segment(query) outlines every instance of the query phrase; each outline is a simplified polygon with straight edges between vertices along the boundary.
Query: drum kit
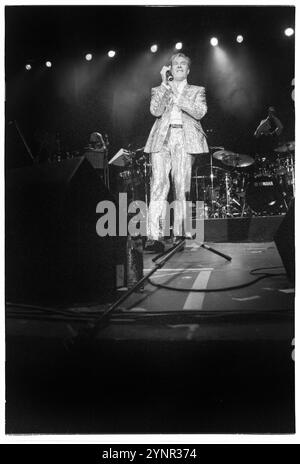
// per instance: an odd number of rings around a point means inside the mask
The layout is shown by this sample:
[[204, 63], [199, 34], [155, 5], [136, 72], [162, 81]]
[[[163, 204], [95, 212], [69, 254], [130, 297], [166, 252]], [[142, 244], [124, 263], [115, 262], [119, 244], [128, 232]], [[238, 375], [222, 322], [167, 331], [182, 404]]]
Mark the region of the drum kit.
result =
[[217, 218], [240, 217], [285, 214], [291, 201], [294, 196], [295, 184], [294, 154], [295, 150], [295, 142], [287, 142], [277, 147], [271, 155], [251, 157], [245, 154], [241, 154], [226, 150], [222, 147], [210, 147], [210, 163], [204, 166], [194, 166], [192, 180], [192, 199], [204, 201], [205, 218]]
[[133, 150], [127, 150], [123, 151], [123, 166], [118, 175], [120, 180], [119, 185], [120, 189], [124, 192], [127, 192], [130, 201], [143, 200], [147, 205], [149, 202], [149, 189], [151, 173], [151, 166], [148, 155], [143, 152], [144, 147]]
[[[209, 163], [201, 166], [195, 162], [193, 168], [190, 201], [204, 201], [205, 218], [221, 218], [275, 215], [286, 214], [290, 201], [294, 198], [295, 182], [294, 156], [295, 148], [295, 142], [287, 142], [277, 147], [273, 153], [263, 156], [256, 155], [255, 157], [227, 150], [222, 147], [210, 147]], [[123, 157], [125, 162], [119, 173], [121, 191], [127, 191], [132, 200], [144, 200], [148, 205], [151, 173], [151, 166], [148, 155], [144, 153], [143, 147], [135, 150], [125, 150]]]

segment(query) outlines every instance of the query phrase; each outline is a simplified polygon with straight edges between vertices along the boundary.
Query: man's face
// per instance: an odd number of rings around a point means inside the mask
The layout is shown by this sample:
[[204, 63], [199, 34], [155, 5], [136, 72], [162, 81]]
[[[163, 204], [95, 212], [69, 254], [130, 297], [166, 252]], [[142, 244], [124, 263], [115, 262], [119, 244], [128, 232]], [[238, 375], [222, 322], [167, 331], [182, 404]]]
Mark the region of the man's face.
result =
[[189, 71], [188, 61], [183, 57], [177, 57], [173, 59], [171, 67], [171, 71], [173, 75], [175, 81], [181, 81], [187, 78]]

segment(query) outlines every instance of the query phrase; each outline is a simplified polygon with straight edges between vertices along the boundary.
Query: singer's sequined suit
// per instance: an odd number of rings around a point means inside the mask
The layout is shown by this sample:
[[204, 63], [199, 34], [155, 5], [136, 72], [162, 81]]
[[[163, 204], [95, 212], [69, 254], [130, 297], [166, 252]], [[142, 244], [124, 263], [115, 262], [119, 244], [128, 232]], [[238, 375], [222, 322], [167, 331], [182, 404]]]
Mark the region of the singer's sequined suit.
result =
[[174, 235], [182, 235], [182, 222], [185, 215], [185, 206], [186, 192], [190, 192], [192, 159], [191, 154], [208, 153], [208, 147], [205, 134], [202, 128], [200, 121], [207, 111], [205, 91], [203, 87], [186, 84], [178, 101], [178, 105], [182, 112], [182, 128], [170, 128], [170, 121], [173, 102], [171, 89], [162, 84], [158, 87], [153, 88], [151, 94], [150, 112], [156, 119], [147, 141], [144, 151], [151, 154], [152, 173], [148, 222], [148, 237], [156, 240], [162, 236], [162, 227], [165, 214], [165, 207], [170, 185], [169, 180], [170, 171], [174, 183], [176, 199], [176, 205], [174, 213]]

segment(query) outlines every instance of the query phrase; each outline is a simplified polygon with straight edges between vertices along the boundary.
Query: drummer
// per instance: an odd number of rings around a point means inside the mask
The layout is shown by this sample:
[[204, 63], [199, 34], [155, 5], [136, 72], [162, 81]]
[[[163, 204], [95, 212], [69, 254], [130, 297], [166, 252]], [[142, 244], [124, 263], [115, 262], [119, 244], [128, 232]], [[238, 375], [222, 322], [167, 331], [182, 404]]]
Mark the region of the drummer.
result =
[[276, 115], [275, 107], [268, 107], [268, 116], [260, 122], [257, 128], [254, 133], [254, 137], [256, 138], [256, 150], [255, 150], [258, 155], [263, 155], [268, 157], [273, 154], [275, 147], [278, 145], [279, 139], [284, 127], [282, 123]]

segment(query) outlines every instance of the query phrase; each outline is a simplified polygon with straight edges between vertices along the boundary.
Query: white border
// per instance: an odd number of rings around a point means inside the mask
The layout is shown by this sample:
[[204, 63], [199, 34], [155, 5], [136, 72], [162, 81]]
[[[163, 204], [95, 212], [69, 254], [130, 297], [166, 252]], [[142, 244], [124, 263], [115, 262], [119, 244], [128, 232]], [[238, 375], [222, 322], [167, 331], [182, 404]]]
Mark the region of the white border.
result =
[[[291, 435], [196, 435], [43, 435], [9, 436], [5, 435], [4, 420], [5, 391], [4, 378], [1, 374], [0, 391], [0, 443], [13, 444], [130, 444], [146, 444], [150, 443], [173, 444], [222, 444], [258, 444], [299, 443], [299, 434]], [[282, 5], [289, 6], [296, 6], [296, 2], [279, 0], [257, 2], [249, 0], [245, 3], [240, 1], [223, 2], [219, 1], [207, 1], [203, 2], [195, 1], [184, 2], [175, 0], [171, 1], [166, 0], [162, 2], [153, 0], [145, 2], [131, 1], [124, 2], [118, 1], [103, 2], [91, 1], [84, 3], [80, 1], [65, 1], [60, 2], [56, 1], [46, 1], [46, 5], [121, 5], [145, 5], [161, 6], [181, 5], [185, 6], [191, 5], [242, 6], [278, 6]], [[1, 206], [0, 210], [1, 218], [1, 257], [0, 261], [1, 283], [0, 289], [2, 302], [4, 307], [4, 182], [3, 162], [2, 158], [1, 181]], [[24, 0], [20, 2], [12, 1], [1, 2], [2, 12], [0, 23], [0, 29], [2, 33], [1, 48], [2, 68], [4, 77], [4, 5], [42, 5], [42, 1], [28, 1]], [[5, 358], [4, 327], [4, 308], [0, 320], [0, 358], [1, 372], [3, 375]], [[4, 105], [3, 108], [1, 126], [1, 139], [4, 147]], [[296, 336], [299, 332], [297, 310], [299, 299], [296, 293]], [[5, 85], [3, 77], [1, 88], [1, 100], [4, 104], [5, 94]], [[299, 384], [299, 369], [296, 368], [296, 388]], [[296, 401], [296, 420], [299, 416], [299, 401]], [[296, 116], [296, 134], [299, 133], [299, 121]], [[299, 224], [297, 219], [296, 224], [296, 237], [298, 237]], [[300, 262], [298, 250], [296, 248], [296, 263]], [[298, 7], [296, 9], [296, 24], [299, 23]], [[298, 77], [298, 61], [296, 52], [296, 75]], [[299, 275], [297, 274], [296, 288], [299, 289]], [[298, 38], [296, 33], [296, 51], [298, 50]], [[296, 109], [298, 100], [296, 90]], [[298, 203], [296, 200], [296, 212]]]

